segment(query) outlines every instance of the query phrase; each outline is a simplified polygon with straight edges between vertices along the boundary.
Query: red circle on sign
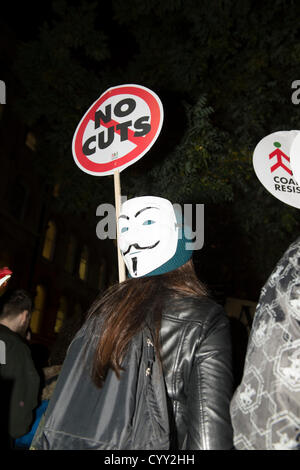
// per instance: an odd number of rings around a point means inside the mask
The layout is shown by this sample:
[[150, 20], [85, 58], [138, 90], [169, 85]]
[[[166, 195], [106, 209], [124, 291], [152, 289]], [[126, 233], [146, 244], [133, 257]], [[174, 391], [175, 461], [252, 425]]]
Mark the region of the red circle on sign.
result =
[[[73, 141], [73, 150], [74, 158], [82, 169], [90, 173], [104, 173], [111, 172], [125, 165], [129, 166], [130, 162], [135, 160], [139, 157], [143, 156], [147, 149], [157, 136], [161, 125], [162, 110], [157, 99], [146, 88], [132, 85], [122, 86], [110, 89], [101, 96], [91, 107], [81, 121], [75, 134]], [[110, 162], [102, 163], [97, 163], [88, 159], [82, 150], [84, 132], [91, 119], [94, 122], [95, 113], [102, 104], [110, 97], [123, 94], [129, 94], [137, 96], [144, 100], [150, 109], [151, 122], [151, 130], [143, 137], [135, 138], [136, 147], [126, 155]], [[112, 119], [109, 123], [115, 123]]]

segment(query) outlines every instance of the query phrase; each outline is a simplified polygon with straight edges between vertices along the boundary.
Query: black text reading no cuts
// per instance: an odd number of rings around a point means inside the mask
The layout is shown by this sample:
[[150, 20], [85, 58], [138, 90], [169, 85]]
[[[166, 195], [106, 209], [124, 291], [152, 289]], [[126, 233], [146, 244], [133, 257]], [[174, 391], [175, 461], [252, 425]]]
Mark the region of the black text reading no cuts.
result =
[[[148, 123], [150, 116], [140, 116], [134, 123], [130, 120], [120, 123], [115, 123], [107, 128], [107, 135], [105, 141], [105, 131], [102, 131], [88, 138], [84, 143], [82, 149], [83, 152], [87, 157], [95, 153], [97, 147], [102, 150], [108, 147], [113, 143], [115, 134], [118, 130], [120, 133], [120, 138], [121, 142], [125, 141], [130, 139], [128, 135], [128, 128], [133, 125], [135, 131], [132, 137], [142, 137], [149, 133], [151, 129], [150, 123]], [[136, 109], [136, 101], [132, 98], [127, 98], [118, 102], [114, 107], [113, 111], [115, 116], [121, 118], [129, 115]], [[106, 124], [113, 120], [111, 116], [112, 113], [111, 104], [109, 104], [105, 107], [105, 111], [99, 110], [95, 112], [94, 120], [95, 122], [95, 130], [101, 127], [101, 121]]]

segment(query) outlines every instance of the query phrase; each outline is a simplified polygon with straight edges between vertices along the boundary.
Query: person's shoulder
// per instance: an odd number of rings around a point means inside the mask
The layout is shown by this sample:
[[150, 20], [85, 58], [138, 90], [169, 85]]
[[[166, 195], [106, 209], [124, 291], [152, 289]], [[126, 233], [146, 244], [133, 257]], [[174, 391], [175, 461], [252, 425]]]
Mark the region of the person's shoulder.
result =
[[226, 317], [223, 307], [211, 298], [206, 296], [201, 297], [197, 296], [189, 296], [171, 300], [166, 303], [163, 315], [165, 317], [173, 318], [185, 322], [194, 322], [204, 324], [211, 324]]
[[14, 337], [16, 334], [6, 326], [2, 324], [0, 324], [0, 339], [4, 339]]
[[6, 342], [9, 341], [16, 344], [25, 344], [24, 340], [22, 339], [20, 335], [9, 328], [7, 326], [0, 324], [0, 339], [1, 339]]
[[4, 342], [5, 344], [6, 349], [7, 353], [13, 352], [14, 353], [27, 356], [29, 353], [30, 355], [30, 349], [25, 340], [18, 334], [11, 330], [7, 327], [3, 325], [0, 325], [0, 340]]

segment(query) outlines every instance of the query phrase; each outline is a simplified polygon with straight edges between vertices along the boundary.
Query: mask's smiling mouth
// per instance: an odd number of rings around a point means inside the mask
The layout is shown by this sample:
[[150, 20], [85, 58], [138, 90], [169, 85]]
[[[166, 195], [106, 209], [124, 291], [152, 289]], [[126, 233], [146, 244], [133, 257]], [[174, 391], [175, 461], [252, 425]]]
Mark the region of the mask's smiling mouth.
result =
[[[128, 249], [122, 254], [125, 256], [129, 253], [132, 247], [133, 247], [137, 250], [139, 250], [138, 252], [142, 250], [148, 249], [152, 249], [156, 247], [160, 242], [160, 240], [150, 246], [144, 247], [142, 247], [137, 244], [133, 244], [128, 247]], [[132, 253], [129, 254], [131, 254], [138, 253], [136, 252]]]

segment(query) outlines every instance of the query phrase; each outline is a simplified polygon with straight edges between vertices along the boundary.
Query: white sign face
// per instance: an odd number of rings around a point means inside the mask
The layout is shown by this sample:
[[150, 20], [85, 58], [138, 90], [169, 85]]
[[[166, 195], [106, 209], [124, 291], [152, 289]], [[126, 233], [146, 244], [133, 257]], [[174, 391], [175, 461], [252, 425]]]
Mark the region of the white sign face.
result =
[[102, 176], [113, 174], [117, 169], [121, 171], [141, 158], [151, 147], [159, 135], [163, 120], [163, 108], [159, 97], [152, 91], [142, 86], [136, 85], [122, 85], [109, 89], [96, 100], [80, 121], [73, 138], [72, 149], [74, 160], [81, 170], [91, 175]]
[[256, 175], [265, 188], [275, 197], [285, 203], [294, 207], [300, 208], [300, 185], [295, 178], [291, 167], [290, 160], [291, 147], [294, 140], [299, 134], [300, 131], [294, 130], [290, 131], [281, 131], [273, 133], [265, 137], [259, 142], [254, 151], [253, 158], [253, 164]]
[[292, 142], [290, 154], [290, 162], [293, 174], [295, 178], [299, 183], [300, 181], [300, 132], [299, 132]]

